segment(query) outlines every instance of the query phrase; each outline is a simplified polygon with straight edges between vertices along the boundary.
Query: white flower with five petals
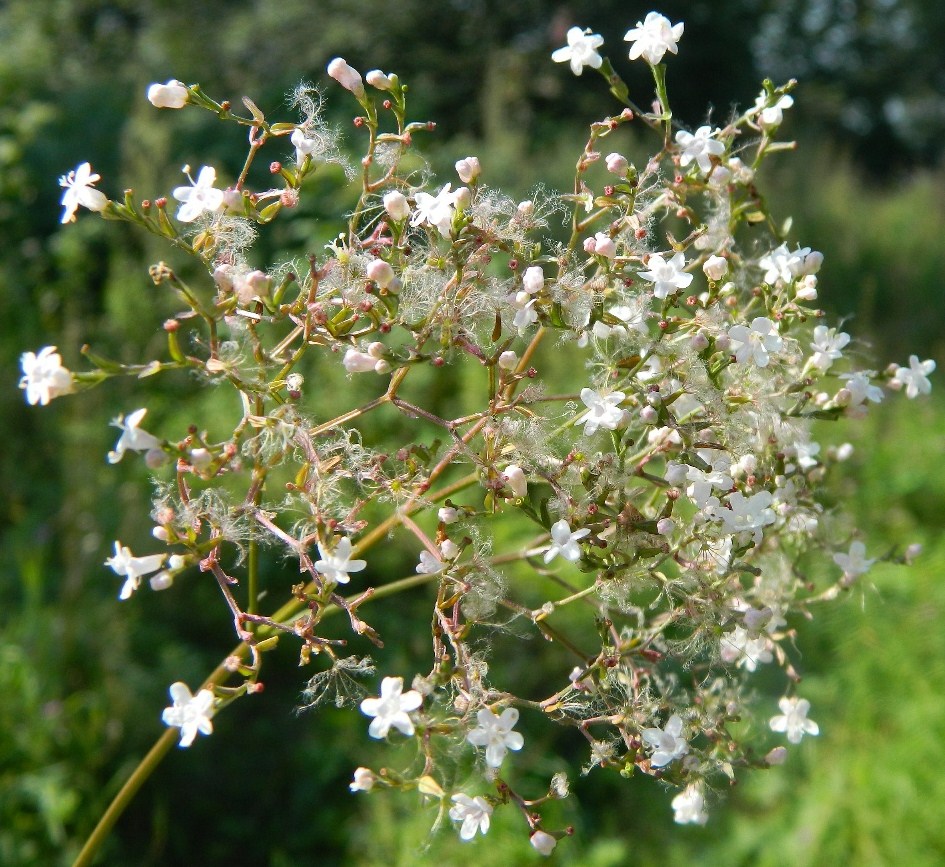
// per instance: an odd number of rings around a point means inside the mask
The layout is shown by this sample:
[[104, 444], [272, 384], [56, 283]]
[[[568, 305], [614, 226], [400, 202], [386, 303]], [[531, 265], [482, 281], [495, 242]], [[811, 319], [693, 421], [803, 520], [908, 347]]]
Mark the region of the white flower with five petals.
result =
[[565, 559], [571, 562], [576, 562], [580, 559], [581, 553], [578, 541], [590, 534], [590, 528], [582, 528], [573, 532], [566, 520], [562, 519], [552, 525], [551, 530], [552, 543], [544, 555], [544, 560], [546, 564], [560, 554]]
[[581, 75], [585, 66], [598, 70], [602, 64], [602, 58], [597, 49], [603, 45], [604, 40], [602, 36], [592, 33], [590, 28], [583, 29], [575, 26], [570, 28], [567, 33], [567, 46], [555, 50], [551, 55], [553, 62], [569, 62], [571, 70], [575, 75]]
[[478, 726], [467, 733], [467, 740], [475, 746], [482, 746], [486, 748], [485, 757], [487, 766], [497, 769], [501, 764], [508, 750], [519, 751], [525, 742], [521, 734], [512, 730], [518, 720], [519, 712], [514, 708], [506, 708], [499, 716], [487, 708], [481, 708], [477, 714]]
[[[205, 212], [213, 213], [219, 211], [223, 207], [225, 195], [223, 191], [215, 188], [216, 172], [212, 166], [203, 166], [198, 174], [196, 181], [191, 178], [191, 185], [174, 188], [172, 195], [181, 205], [177, 213], [177, 219], [186, 223], [192, 222]], [[184, 173], [189, 175], [189, 168], [185, 166]]]
[[786, 733], [788, 740], [792, 743], [799, 743], [805, 734], [815, 736], [819, 734], [819, 725], [806, 717], [810, 709], [810, 704], [808, 700], [795, 697], [784, 697], [779, 700], [779, 707], [782, 713], [771, 719], [769, 724], [772, 731]]
[[360, 706], [362, 713], [373, 718], [368, 731], [371, 737], [379, 739], [385, 738], [392, 727], [407, 736], [414, 735], [414, 724], [408, 714], [419, 708], [422, 703], [422, 695], [414, 689], [403, 693], [403, 677], [385, 677], [381, 684], [380, 697], [363, 699]]
[[100, 175], [93, 173], [89, 162], [84, 162], [74, 170], [59, 178], [59, 185], [65, 189], [61, 201], [64, 211], [60, 222], [64, 224], [75, 221], [75, 214], [79, 206], [98, 212], [104, 210], [108, 203], [108, 198], [100, 191], [92, 186], [101, 179]]
[[147, 452], [153, 449], [161, 449], [161, 440], [139, 427], [140, 424], [147, 412], [147, 408], [139, 408], [127, 416], [120, 415], [112, 421], [112, 425], [119, 428], [122, 432], [114, 450], [108, 452], [107, 457], [108, 462], [113, 464], [121, 461], [126, 451]]
[[135, 557], [129, 548], [121, 545], [120, 541], [114, 541], [114, 555], [105, 561], [105, 565], [111, 568], [116, 574], [127, 577], [118, 597], [122, 600], [127, 600], [140, 585], [141, 577], [147, 575], [160, 569], [167, 555], [163, 554], [149, 555], [142, 557]]
[[73, 374], [62, 365], [62, 360], [55, 346], [45, 346], [38, 353], [26, 352], [21, 354], [20, 361], [23, 374], [19, 382], [19, 388], [24, 389], [27, 402], [32, 405], [40, 404], [45, 407], [53, 398], [70, 393], [73, 389]]
[[461, 823], [460, 832], [460, 838], [464, 841], [468, 841], [474, 838], [478, 831], [484, 835], [488, 832], [493, 808], [490, 803], [480, 796], [472, 798], [462, 793], [452, 795], [451, 799], [455, 805], [449, 809], [449, 818]]
[[654, 748], [650, 761], [651, 767], [660, 768], [685, 755], [689, 752], [689, 745], [687, 740], [682, 736], [683, 722], [679, 714], [672, 714], [663, 728], [652, 727], [642, 730], [642, 736], [645, 743]]
[[643, 22], [638, 21], [636, 27], [625, 33], [624, 40], [632, 42], [629, 52], [629, 59], [634, 60], [641, 57], [652, 65], [659, 64], [667, 50], [674, 55], [678, 53], [677, 44], [684, 32], [684, 22], [673, 24], [664, 16], [652, 10], [646, 16]]
[[351, 541], [348, 537], [342, 537], [331, 551], [326, 551], [319, 542], [318, 546], [321, 557], [315, 564], [315, 569], [329, 581], [340, 584], [350, 582], [350, 572], [357, 572], [363, 570], [366, 565], [366, 561], [361, 559], [351, 559], [353, 548]]
[[212, 721], [214, 697], [211, 690], [201, 689], [196, 695], [192, 695], [188, 686], [181, 682], [175, 682], [169, 689], [173, 704], [162, 712], [162, 720], [168, 727], [176, 727], [180, 729], [180, 737], [179, 746], [186, 748], [192, 744], [198, 732], [207, 735], [211, 734], [213, 730]]

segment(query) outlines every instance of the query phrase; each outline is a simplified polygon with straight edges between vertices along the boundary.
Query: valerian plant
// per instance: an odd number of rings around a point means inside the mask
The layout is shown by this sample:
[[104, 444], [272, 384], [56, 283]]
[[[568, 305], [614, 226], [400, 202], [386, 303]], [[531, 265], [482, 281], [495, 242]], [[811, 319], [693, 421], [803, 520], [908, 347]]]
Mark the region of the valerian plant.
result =
[[[536, 852], [547, 855], [570, 830], [545, 826], [541, 807], [568, 794], [567, 776], [557, 774], [537, 797], [516, 782], [516, 767], [528, 762], [529, 744], [516, 728], [520, 714], [567, 728], [588, 744], [584, 769], [651, 775], [669, 785], [677, 823], [705, 823], [712, 791], [746, 771], [781, 763], [785, 750], [739, 720], [768, 714], [748, 687], [759, 666], [777, 666], [785, 686], [768, 728], [793, 743], [818, 732], [791, 661], [792, 620], [839, 596], [879, 559], [907, 562], [915, 552], [867, 557], [867, 546], [828, 502], [831, 469], [851, 448], [820, 448], [813, 423], [862, 416], [890, 390], [927, 393], [933, 361], [865, 370], [844, 353], [852, 337], [827, 324], [816, 306], [820, 253], [790, 243], [755, 181], [768, 156], [794, 147], [776, 139], [794, 84], [765, 84], [754, 105], [718, 127], [679, 128], [671, 113], [664, 56], [677, 53], [684, 28], [653, 12], [626, 34], [631, 58], [649, 64], [657, 93], [650, 112], [637, 107], [592, 32], [575, 27], [552, 59], [600, 72], [621, 107], [591, 125], [570, 192], [517, 202], [485, 184], [489, 169], [471, 155], [456, 162], [457, 179], [439, 183], [409, 167], [414, 138], [434, 125], [408, 120], [407, 88], [394, 73], [360, 73], [336, 57], [327, 72], [359, 105], [354, 123], [366, 141], [346, 230], [324, 250], [308, 250], [304, 266], [250, 267], [246, 245], [275, 220], [290, 217], [320, 165], [344, 159], [313, 90], [299, 88], [300, 122], [271, 122], [249, 98], [244, 115], [179, 80], [151, 86], [147, 97], [157, 109], [202, 109], [249, 132], [248, 157], [235, 174], [204, 165], [168, 198], [109, 200], [87, 161], [61, 179], [65, 223], [82, 207], [155, 234], [199, 264], [200, 279], [193, 287], [163, 261], [150, 266], [152, 282], [175, 293], [187, 312], [165, 322], [166, 356], [130, 366], [84, 351], [92, 369], [71, 374], [54, 346], [23, 354], [21, 386], [32, 405], [81, 391], [117, 376], [145, 377], [179, 369], [232, 394], [242, 413], [231, 434], [217, 441], [202, 431], [145, 431], [145, 407], [116, 416], [120, 435], [109, 462], [138, 451], [157, 474], [153, 537], [161, 550], [135, 555], [118, 540], [105, 564], [123, 578], [123, 601], [142, 587], [165, 591], [184, 571], [216, 583], [239, 644], [197, 690], [175, 682], [163, 718], [169, 729], [122, 790], [78, 860], [87, 864], [125, 804], [174, 742], [188, 748], [224, 709], [261, 689], [265, 654], [278, 640], [298, 642], [301, 664], [314, 666], [304, 704], [347, 704], [371, 737], [389, 741], [394, 768], [354, 769], [351, 791], [415, 790], [452, 820], [463, 841], [488, 833], [494, 809], [517, 809]], [[342, 612], [357, 643], [384, 646], [362, 609], [417, 585], [429, 588], [431, 654], [413, 680], [325, 635], [323, 620]], [[560, 650], [559, 687], [546, 695], [510, 680], [487, 647], [497, 623], [514, 621]], [[445, 418], [406, 390], [417, 369], [461, 365], [476, 370], [475, 411]], [[335, 399], [304, 382], [313, 360], [377, 382], [373, 399], [329, 417]], [[416, 551], [416, 574], [368, 586], [371, 549], [397, 530]], [[579, 394], [563, 393], [542, 372], [538, 345], [549, 341], [587, 372]], [[303, 577], [285, 574], [282, 607], [261, 613], [260, 558], [289, 555]], [[356, 426], [387, 425], [394, 413], [415, 430], [392, 454], [365, 446]], [[649, 128], [656, 152], [641, 163], [603, 146], [628, 124]], [[271, 154], [272, 189], [251, 189], [249, 171], [264, 151]], [[803, 568], [813, 555], [836, 565], [832, 584], [812, 581]], [[555, 594], [534, 607], [526, 575]], [[548, 220], [565, 212], [568, 229], [560, 239]], [[439, 443], [423, 446], [421, 427], [439, 429]], [[520, 570], [514, 587], [503, 579], [512, 563]]]

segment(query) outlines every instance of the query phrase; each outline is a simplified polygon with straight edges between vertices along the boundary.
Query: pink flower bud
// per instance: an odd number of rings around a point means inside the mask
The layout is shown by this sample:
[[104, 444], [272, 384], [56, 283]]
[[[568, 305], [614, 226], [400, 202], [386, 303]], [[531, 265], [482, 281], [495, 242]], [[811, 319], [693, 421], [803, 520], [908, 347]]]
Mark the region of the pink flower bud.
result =
[[530, 840], [531, 845], [543, 856], [549, 856], [556, 847], [557, 841], [553, 835], [541, 830], [537, 830], [531, 835]]
[[370, 355], [352, 348], [347, 350], [343, 359], [343, 363], [347, 372], [352, 373], [369, 372], [374, 370], [378, 360]]
[[610, 153], [605, 159], [607, 170], [613, 174], [623, 177], [625, 176], [629, 167], [629, 164], [625, 157], [617, 153]]
[[616, 246], [612, 238], [602, 232], [595, 235], [595, 252], [600, 255], [608, 259], [613, 259], [616, 255]]
[[366, 73], [365, 78], [368, 84], [380, 90], [389, 91], [392, 89], [393, 83], [389, 75], [385, 74], [379, 69], [374, 69]]
[[381, 288], [386, 288], [394, 278], [395, 274], [390, 264], [380, 259], [375, 259], [367, 265], [366, 272], [368, 278], [373, 281]]
[[364, 88], [362, 79], [360, 74], [341, 57], [336, 57], [328, 64], [327, 71], [330, 77], [336, 80], [341, 86], [350, 91], [357, 97], [360, 98], [364, 96]]

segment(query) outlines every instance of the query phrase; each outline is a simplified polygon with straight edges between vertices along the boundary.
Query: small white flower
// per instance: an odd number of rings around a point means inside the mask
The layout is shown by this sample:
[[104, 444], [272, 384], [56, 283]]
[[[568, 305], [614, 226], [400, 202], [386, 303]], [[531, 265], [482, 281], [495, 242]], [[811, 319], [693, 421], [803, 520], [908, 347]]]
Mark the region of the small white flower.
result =
[[32, 405], [40, 404], [45, 407], [53, 398], [73, 392], [73, 374], [63, 366], [61, 358], [55, 346], [45, 346], [37, 353], [27, 352], [21, 353], [20, 362], [23, 375], [19, 382], [19, 388], [24, 389], [27, 402]]
[[370, 769], [363, 767], [358, 767], [354, 772], [352, 782], [348, 785], [351, 792], [365, 791], [370, 791], [374, 786], [377, 780], [376, 776]]
[[422, 192], [415, 193], [414, 197], [416, 205], [416, 209], [411, 218], [410, 222], [413, 227], [426, 223], [437, 228], [443, 238], [449, 237], [453, 219], [458, 191], [451, 191], [451, 184], [447, 183], [435, 196]]
[[795, 697], [784, 697], [779, 700], [779, 707], [782, 713], [772, 718], [769, 724], [772, 731], [779, 732], [786, 732], [788, 740], [792, 743], [799, 743], [805, 734], [815, 736], [819, 734], [819, 727], [817, 723], [807, 718], [810, 707], [809, 701]]
[[651, 765], [656, 768], [664, 767], [672, 761], [680, 758], [689, 752], [689, 743], [682, 735], [683, 722], [679, 714], [673, 714], [668, 720], [663, 728], [647, 728], [642, 731], [642, 736], [645, 743], [654, 748], [650, 761]]
[[499, 717], [488, 708], [481, 708], [477, 714], [478, 726], [467, 733], [467, 741], [473, 745], [486, 747], [485, 759], [488, 766], [492, 768], [499, 768], [508, 750], [519, 751], [524, 743], [524, 738], [520, 733], [512, 731], [519, 717], [518, 709], [506, 708]]
[[708, 819], [708, 815], [705, 809], [705, 801], [700, 783], [691, 783], [683, 791], [675, 796], [671, 803], [674, 810], [674, 821], [678, 824], [699, 824], [704, 825]]
[[147, 92], [147, 97], [150, 103], [156, 107], [170, 109], [181, 109], [187, 104], [189, 95], [186, 85], [182, 82], [172, 78], [164, 84], [155, 83], [150, 85]]
[[728, 332], [730, 342], [730, 348], [735, 357], [737, 362], [743, 364], [751, 362], [762, 368], [766, 367], [770, 360], [769, 353], [777, 352], [782, 348], [783, 341], [779, 334], [775, 323], [765, 317], [757, 317], [752, 320], [750, 327], [740, 324], [732, 326]]
[[580, 396], [588, 411], [577, 418], [572, 424], [583, 424], [585, 436], [591, 436], [601, 427], [610, 430], [616, 430], [624, 420], [625, 414], [619, 405], [625, 398], [625, 394], [618, 391], [603, 395], [592, 389], [586, 387], [581, 390]]
[[761, 491], [747, 498], [741, 491], [736, 491], [727, 497], [728, 508], [721, 506], [717, 498], [711, 496], [705, 509], [712, 519], [723, 521], [726, 533], [735, 534], [748, 531], [752, 532], [754, 544], [760, 544], [762, 537], [762, 528], [775, 522], [776, 517], [772, 508], [773, 496], [770, 491]]
[[363, 570], [366, 566], [366, 561], [361, 559], [351, 559], [353, 547], [351, 541], [348, 537], [342, 537], [337, 543], [332, 551], [327, 552], [319, 542], [318, 547], [321, 558], [315, 564], [315, 569], [329, 581], [336, 583], [347, 583], [351, 580], [349, 573]]
[[473, 798], [461, 793], [451, 796], [454, 806], [450, 808], [449, 813], [450, 818], [461, 823], [460, 838], [464, 841], [468, 841], [474, 838], [477, 832], [481, 832], [484, 836], [488, 831], [490, 826], [490, 818], [493, 811], [492, 805], [479, 795]]
[[291, 143], [295, 149], [295, 160], [297, 164], [301, 165], [307, 156], [313, 156], [323, 148], [323, 144], [319, 139], [307, 137], [303, 128], [299, 127], [294, 130], [290, 138]]
[[845, 381], [844, 388], [840, 390], [847, 392], [843, 404], [851, 408], [859, 407], [866, 401], [877, 403], [882, 401], [885, 395], [881, 387], [871, 384], [870, 379], [871, 372], [865, 371], [860, 371], [852, 374], [841, 374], [840, 378]]
[[416, 567], [417, 574], [435, 574], [441, 571], [445, 568], [445, 564], [438, 558], [428, 551], [424, 550], [419, 554], [419, 561]]
[[915, 398], [919, 394], [928, 394], [931, 390], [931, 384], [927, 377], [936, 369], [936, 362], [930, 359], [920, 362], [917, 356], [910, 355], [909, 360], [910, 368], [898, 367], [893, 380], [901, 386], [905, 386], [907, 398]]
[[160, 569], [167, 555], [163, 554], [149, 555], [142, 557], [135, 557], [129, 548], [123, 546], [117, 540], [114, 544], [114, 555], [105, 561], [105, 565], [111, 568], [116, 574], [127, 577], [118, 597], [122, 600], [128, 599], [139, 586], [142, 577]]
[[328, 64], [327, 69], [329, 76], [336, 80], [341, 86], [349, 90], [358, 98], [363, 97], [365, 92], [361, 75], [341, 57], [336, 57]]
[[360, 710], [366, 715], [374, 718], [369, 727], [369, 736], [379, 739], [385, 738], [392, 727], [407, 736], [414, 735], [414, 725], [408, 713], [417, 710], [422, 702], [422, 695], [414, 689], [403, 693], [403, 677], [385, 677], [381, 682], [380, 698], [368, 698], [361, 701]]
[[686, 261], [683, 253], [677, 253], [667, 262], [660, 254], [655, 254], [650, 257], [647, 263], [649, 270], [640, 272], [640, 277], [654, 284], [653, 291], [656, 298], [662, 300], [678, 290], [688, 287], [693, 279], [693, 275], [685, 272]]
[[804, 442], [800, 441], [794, 443], [792, 447], [796, 455], [798, 466], [804, 471], [808, 470], [815, 466], [818, 462], [817, 456], [821, 448], [820, 444], [816, 442]]
[[717, 129], [713, 130], [707, 125], [698, 128], [694, 134], [681, 130], [675, 135], [675, 141], [683, 149], [680, 158], [680, 164], [683, 168], [695, 161], [702, 172], [707, 175], [712, 169], [711, 156], [721, 156], [725, 150], [725, 144], [712, 138], [721, 131]]
[[224, 191], [215, 188], [216, 172], [212, 166], [203, 166], [198, 174], [196, 181], [191, 178], [191, 186], [183, 186], [175, 188], [172, 193], [173, 197], [182, 204], [177, 213], [177, 219], [186, 223], [192, 222], [205, 212], [213, 213], [221, 210], [224, 204]]
[[832, 559], [843, 571], [845, 579], [853, 579], [867, 572], [876, 561], [876, 558], [866, 558], [866, 549], [864, 543], [855, 539], [850, 545], [849, 554], [839, 553], [834, 554]]
[[162, 720], [167, 726], [180, 728], [180, 737], [179, 746], [186, 748], [192, 744], [198, 732], [209, 736], [213, 730], [212, 722], [214, 697], [211, 690], [202, 689], [194, 696], [187, 685], [181, 682], [176, 682], [170, 686], [169, 691], [173, 703], [171, 707], [165, 708], [162, 714]]
[[646, 16], [643, 22], [638, 21], [636, 27], [625, 33], [624, 40], [632, 42], [629, 52], [629, 59], [634, 60], [641, 57], [652, 65], [659, 64], [667, 50], [673, 54], [678, 54], [677, 44], [684, 32], [684, 22], [673, 24], [664, 16], [652, 10]]
[[822, 371], [826, 371], [834, 362], [842, 357], [842, 350], [850, 341], [850, 335], [822, 325], [818, 325], [814, 329], [813, 335], [814, 341], [809, 345], [814, 352], [811, 357], [811, 365]]
[[123, 457], [126, 451], [147, 452], [153, 449], [161, 449], [161, 440], [138, 427], [147, 412], [147, 408], [140, 408], [127, 416], [119, 415], [111, 424], [123, 431], [113, 451], [108, 452], [107, 457], [108, 462], [113, 464], [119, 462]]
[[791, 107], [794, 101], [792, 96], [786, 94], [776, 98], [772, 104], [768, 104], [772, 98], [766, 92], [762, 92], [755, 100], [755, 110], [760, 111], [759, 118], [759, 123], [763, 128], [778, 127], [783, 121], [783, 110]]
[[732, 632], [724, 634], [720, 642], [720, 656], [725, 663], [733, 663], [738, 667], [742, 667], [749, 672], [754, 672], [757, 668], [759, 663], [767, 663], [772, 661], [773, 657], [769, 647], [768, 639], [762, 635], [753, 637], [749, 631], [740, 626], [735, 626]]
[[585, 66], [598, 70], [602, 64], [602, 58], [597, 49], [603, 45], [604, 40], [602, 36], [592, 33], [590, 28], [583, 29], [575, 26], [570, 28], [567, 33], [567, 46], [555, 50], [551, 55], [553, 62], [569, 62], [572, 72], [576, 75], [581, 75]]
[[557, 841], [555, 837], [545, 831], [537, 830], [530, 835], [530, 844], [542, 855], [548, 857], [556, 847]]
[[544, 555], [544, 560], [546, 564], [560, 554], [565, 559], [571, 562], [576, 562], [580, 559], [581, 553], [578, 541], [590, 534], [590, 528], [582, 528], [572, 532], [569, 524], [566, 520], [562, 519], [552, 525], [551, 530], [552, 543]]
[[75, 213], [80, 205], [92, 211], [101, 211], [108, 205], [108, 199], [101, 191], [94, 189], [93, 185], [101, 179], [100, 175], [93, 173], [89, 162], [84, 162], [74, 170], [59, 178], [59, 186], [65, 188], [61, 201], [64, 211], [61, 222], [63, 224], [75, 221]]

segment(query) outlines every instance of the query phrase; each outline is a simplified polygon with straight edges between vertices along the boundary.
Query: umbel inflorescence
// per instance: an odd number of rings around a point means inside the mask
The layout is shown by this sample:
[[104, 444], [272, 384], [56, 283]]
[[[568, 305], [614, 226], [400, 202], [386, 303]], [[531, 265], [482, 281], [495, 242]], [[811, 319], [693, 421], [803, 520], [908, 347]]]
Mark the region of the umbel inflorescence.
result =
[[[150, 267], [152, 281], [176, 293], [188, 313], [166, 322], [167, 356], [126, 366], [87, 353], [93, 369], [73, 375], [53, 346], [21, 358], [27, 400], [41, 404], [116, 376], [183, 370], [232, 393], [242, 417], [229, 437], [213, 441], [202, 430], [148, 432], [143, 407], [117, 416], [118, 440], [109, 462], [140, 452], [159, 476], [153, 535], [161, 550], [138, 557], [118, 541], [106, 564], [124, 580], [119, 597], [130, 598], [147, 576], [152, 590], [168, 589], [178, 575], [216, 582], [240, 643], [221, 670], [196, 692], [176, 682], [163, 719], [188, 747], [224, 707], [259, 690], [265, 651], [279, 638], [299, 641], [302, 662], [314, 666], [305, 701], [352, 704], [371, 737], [389, 740], [397, 770], [356, 768], [350, 789], [418, 791], [453, 820], [463, 841], [488, 832], [494, 808], [517, 807], [536, 851], [548, 855], [567, 830], [544, 827], [542, 804], [568, 795], [567, 777], [557, 774], [539, 796], [521, 791], [515, 767], [528, 761], [529, 744], [517, 727], [520, 715], [569, 728], [588, 745], [586, 768], [652, 775], [672, 787], [676, 822], [705, 823], [709, 793], [746, 770], [779, 764], [786, 754], [776, 737], [735, 723], [760, 713], [791, 744], [818, 732], [789, 659], [791, 622], [853, 585], [877, 559], [826, 504], [832, 465], [850, 455], [850, 447], [821, 448], [812, 423], [861, 416], [891, 390], [927, 394], [932, 361], [865, 370], [846, 355], [852, 337], [827, 323], [816, 307], [820, 253], [789, 243], [755, 184], [765, 159], [792, 146], [776, 139], [793, 85], [765, 85], [754, 105], [720, 127], [678, 128], [670, 111], [664, 55], [677, 53], [684, 28], [653, 11], [626, 34], [631, 56], [650, 65], [657, 90], [651, 112], [640, 111], [600, 50], [603, 38], [574, 26], [552, 60], [601, 72], [621, 110], [592, 124], [569, 192], [518, 202], [487, 186], [488, 168], [471, 156], [456, 162], [457, 178], [441, 185], [409, 168], [413, 138], [433, 125], [408, 121], [405, 87], [394, 73], [360, 73], [337, 57], [327, 71], [359, 104], [355, 125], [368, 142], [358, 170], [349, 174], [359, 193], [343, 233], [325, 249], [309, 250], [306, 267], [251, 268], [245, 254], [256, 232], [291, 214], [320, 165], [343, 159], [312, 90], [299, 89], [300, 123], [271, 123], [249, 99], [245, 116], [176, 80], [150, 87], [147, 98], [159, 109], [203, 108], [250, 131], [247, 160], [237, 172], [204, 165], [168, 198], [107, 200], [88, 162], [62, 178], [65, 223], [83, 207], [153, 232], [200, 263], [200, 283], [191, 287], [165, 262]], [[419, 674], [387, 672], [375, 687], [375, 662], [324, 636], [323, 618], [343, 611], [357, 645], [384, 640], [362, 617], [361, 607], [416, 585], [429, 588], [432, 653]], [[509, 679], [484, 640], [501, 620], [517, 620], [559, 650], [557, 668], [541, 674], [558, 686], [544, 695]], [[462, 365], [475, 369], [468, 412], [448, 419], [408, 391], [414, 378]], [[375, 397], [332, 416], [339, 399], [308, 385], [302, 372], [321, 367], [375, 379]], [[397, 529], [417, 553], [416, 575], [397, 580], [371, 574], [371, 548]], [[281, 609], [262, 615], [257, 563], [266, 551], [295, 560], [303, 580], [286, 571]], [[416, 434], [385, 453], [365, 446], [357, 432], [393, 415], [412, 421]], [[760, 666], [777, 666], [785, 676], [778, 709], [751, 706], [748, 685]], [[655, 153], [633, 164], [605, 141], [628, 124], [649, 128]], [[571, 394], [542, 372], [542, 342], [585, 373], [579, 392]], [[252, 190], [246, 178], [263, 149], [271, 155], [272, 189]], [[813, 555], [832, 563], [833, 582], [813, 584], [800, 566]], [[566, 231], [548, 222], [565, 213]], [[421, 444], [431, 428], [439, 442]]]

